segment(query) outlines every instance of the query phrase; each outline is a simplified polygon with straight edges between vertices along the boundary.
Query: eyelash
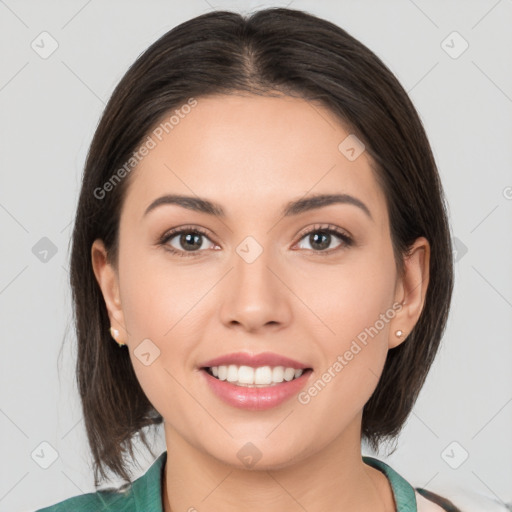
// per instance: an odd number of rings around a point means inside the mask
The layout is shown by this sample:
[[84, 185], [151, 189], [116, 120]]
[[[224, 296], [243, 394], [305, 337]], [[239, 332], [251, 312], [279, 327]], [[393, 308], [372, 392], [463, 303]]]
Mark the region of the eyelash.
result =
[[[169, 241], [177, 236], [185, 233], [190, 234], [197, 234], [202, 235], [209, 239], [208, 233], [201, 228], [189, 226], [184, 226], [184, 227], [173, 229], [165, 233], [158, 241], [158, 245], [164, 246], [165, 249], [173, 254], [182, 257], [196, 257], [203, 251], [186, 251], [178, 250], [168, 245]], [[326, 234], [334, 235], [342, 240], [342, 244], [337, 248], [326, 251], [327, 250], [309, 250], [321, 256], [328, 256], [335, 252], [344, 248], [347, 248], [353, 245], [353, 239], [334, 225], [328, 224], [330, 225], [317, 225], [300, 235], [299, 242], [308, 235], [319, 232]]]

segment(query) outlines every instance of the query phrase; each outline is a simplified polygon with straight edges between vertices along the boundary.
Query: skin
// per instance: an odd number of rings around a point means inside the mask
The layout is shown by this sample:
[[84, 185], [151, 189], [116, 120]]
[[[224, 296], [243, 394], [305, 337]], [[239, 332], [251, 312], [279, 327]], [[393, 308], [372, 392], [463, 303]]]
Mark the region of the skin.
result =
[[[91, 252], [95, 274], [104, 296], [112, 326], [120, 331], [118, 340], [127, 344], [134, 370], [147, 397], [163, 417], [169, 464], [165, 467], [164, 511], [215, 511], [318, 512], [328, 510], [389, 511], [396, 510], [390, 485], [384, 474], [364, 463], [361, 457], [361, 412], [378, 383], [388, 352], [408, 338], [394, 335], [398, 328], [408, 334], [419, 318], [425, 299], [430, 251], [427, 239], [418, 238], [405, 262], [405, 275], [398, 276], [392, 248], [385, 197], [376, 180], [367, 151], [351, 162], [337, 148], [349, 133], [329, 110], [301, 99], [236, 95], [199, 98], [197, 105], [144, 159], [132, 173], [121, 214], [118, 264], [109, 265], [101, 239], [94, 242]], [[345, 352], [357, 336], [395, 304], [404, 303], [399, 311], [309, 404], [300, 404], [295, 397], [274, 408], [259, 412], [238, 409], [226, 404], [211, 392], [197, 366], [209, 359], [233, 352], [277, 352], [313, 367], [306, 389]], [[285, 218], [280, 213], [286, 202], [314, 193], [349, 193], [364, 202], [371, 212], [372, 220], [358, 206], [337, 204]], [[220, 203], [226, 212], [225, 220], [172, 205], [160, 206], [144, 216], [148, 204], [166, 193], [194, 195]], [[198, 226], [209, 233], [198, 250], [180, 243], [179, 234], [166, 244], [193, 256], [183, 257], [171, 254], [157, 241], [167, 230], [184, 225]], [[319, 225], [335, 225], [352, 236], [355, 244], [347, 246], [333, 234], [325, 250], [309, 236], [300, 234]], [[255, 238], [264, 252], [250, 265], [235, 250], [248, 235]], [[160, 349], [160, 356], [146, 367], [133, 352], [146, 337]], [[261, 459], [249, 470], [236, 454], [249, 441], [261, 451]]]

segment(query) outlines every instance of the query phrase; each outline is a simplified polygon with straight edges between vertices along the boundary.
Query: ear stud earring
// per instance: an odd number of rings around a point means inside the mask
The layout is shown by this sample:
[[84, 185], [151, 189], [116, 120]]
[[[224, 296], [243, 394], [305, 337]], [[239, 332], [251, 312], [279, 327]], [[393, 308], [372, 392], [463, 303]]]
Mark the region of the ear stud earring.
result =
[[112, 338], [118, 343], [119, 347], [121, 347], [125, 345], [125, 343], [122, 343], [117, 341], [117, 337], [120, 335], [119, 330], [116, 329], [112, 327], [110, 327], [110, 333]]
[[395, 333], [396, 336], [400, 338], [401, 337], [402, 337], [404, 333], [403, 332], [402, 330], [397, 330]]

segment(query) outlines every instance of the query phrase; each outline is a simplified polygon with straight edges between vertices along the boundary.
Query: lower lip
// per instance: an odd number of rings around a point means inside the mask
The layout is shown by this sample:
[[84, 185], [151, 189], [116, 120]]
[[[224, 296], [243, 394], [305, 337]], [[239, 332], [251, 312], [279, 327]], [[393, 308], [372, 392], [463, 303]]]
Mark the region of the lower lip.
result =
[[252, 387], [238, 386], [226, 381], [222, 381], [209, 374], [206, 370], [202, 369], [200, 373], [203, 373], [210, 388], [221, 400], [230, 405], [238, 408], [250, 410], [266, 410], [278, 406], [298, 393], [305, 385], [312, 371], [308, 370], [298, 378], [292, 380], [266, 387]]

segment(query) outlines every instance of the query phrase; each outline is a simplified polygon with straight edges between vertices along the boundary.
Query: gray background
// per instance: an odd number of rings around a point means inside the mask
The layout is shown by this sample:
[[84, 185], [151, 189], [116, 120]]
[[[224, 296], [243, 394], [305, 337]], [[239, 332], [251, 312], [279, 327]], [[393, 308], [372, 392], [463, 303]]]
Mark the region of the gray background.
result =
[[[1, 374], [0, 428], [1, 438], [0, 511], [32, 510], [80, 493], [94, 491], [89, 455], [74, 376], [75, 351], [68, 280], [68, 245], [86, 151], [106, 101], [131, 62], [156, 39], [178, 23], [213, 9], [233, 9], [244, 12], [271, 5], [303, 9], [335, 22], [372, 49], [398, 77], [420, 113], [432, 145], [449, 202], [452, 231], [457, 246], [456, 283], [450, 319], [439, 355], [392, 456], [378, 455], [413, 484], [438, 492], [458, 486], [503, 501], [512, 501], [512, 342], [512, 171], [512, 67], [512, 1], [347, 1], [237, 2], [196, 0], [183, 2], [155, 1], [97, 1], [38, 2], [0, 0], [1, 65], [0, 70], [0, 228], [0, 284]], [[153, 462], [150, 455], [141, 450], [139, 475]], [[51, 49], [52, 38], [59, 44], [55, 52], [45, 59], [40, 54]], [[165, 449], [162, 432], [155, 442], [156, 454]]]

